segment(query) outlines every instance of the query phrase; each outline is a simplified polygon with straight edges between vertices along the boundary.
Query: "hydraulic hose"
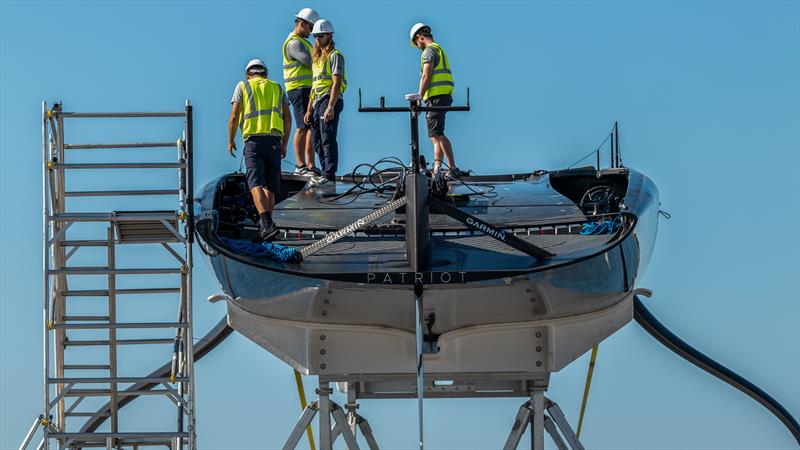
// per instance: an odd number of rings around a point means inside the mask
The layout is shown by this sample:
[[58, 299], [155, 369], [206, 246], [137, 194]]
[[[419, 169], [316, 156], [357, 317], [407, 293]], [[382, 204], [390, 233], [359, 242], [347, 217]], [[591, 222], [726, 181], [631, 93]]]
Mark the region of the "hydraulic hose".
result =
[[703, 370], [723, 381], [747, 395], [763, 406], [779, 419], [800, 445], [800, 425], [788, 411], [772, 397], [749, 381], [708, 357], [678, 337], [657, 320], [640, 299], [637, 295], [634, 300], [634, 320], [658, 341], [679, 356]]
[[[194, 356], [194, 360], [198, 361], [210, 352], [225, 340], [234, 330], [227, 325], [227, 316], [224, 316], [207, 334], [193, 345]], [[94, 432], [110, 416], [104, 413], [110, 413], [110, 404], [108, 403], [97, 410], [97, 415], [86, 422], [81, 428], [81, 432]], [[169, 376], [171, 368], [171, 362], [169, 362], [149, 374], [148, 377], [164, 377]], [[133, 391], [151, 390], [159, 384], [155, 383], [142, 382], [133, 384], [128, 390]], [[118, 403], [117, 407], [121, 408], [128, 404], [140, 396], [136, 395], [130, 395], [122, 398]]]

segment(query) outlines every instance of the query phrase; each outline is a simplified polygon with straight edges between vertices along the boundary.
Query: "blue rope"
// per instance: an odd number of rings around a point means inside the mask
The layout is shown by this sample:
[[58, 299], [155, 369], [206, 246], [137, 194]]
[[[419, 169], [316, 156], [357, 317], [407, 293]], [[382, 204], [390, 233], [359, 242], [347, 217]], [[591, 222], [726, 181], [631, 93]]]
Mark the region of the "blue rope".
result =
[[269, 242], [255, 243], [247, 241], [231, 239], [220, 237], [220, 240], [234, 252], [240, 254], [254, 256], [266, 256], [280, 262], [284, 262], [297, 263], [302, 261], [302, 254], [295, 248]]
[[580, 234], [583, 235], [589, 235], [612, 234], [618, 230], [621, 224], [621, 215], [612, 220], [605, 220], [597, 222], [583, 224]]

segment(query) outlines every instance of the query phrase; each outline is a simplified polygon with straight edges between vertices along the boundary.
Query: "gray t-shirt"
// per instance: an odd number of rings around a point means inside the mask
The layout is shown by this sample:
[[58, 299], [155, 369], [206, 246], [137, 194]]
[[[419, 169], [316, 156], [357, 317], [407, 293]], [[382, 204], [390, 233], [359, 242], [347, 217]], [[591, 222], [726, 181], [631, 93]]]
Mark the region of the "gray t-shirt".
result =
[[434, 47], [429, 46], [424, 49], [422, 55], [422, 59], [423, 63], [431, 63], [434, 68], [439, 64], [439, 58], [440, 60], [439, 52], [435, 51]]
[[[230, 103], [242, 103], [243, 97], [243, 84], [240, 82], [236, 84], [236, 86]], [[283, 104], [287, 106], [289, 105], [288, 99], [286, 94], [284, 92], [283, 99]], [[277, 133], [268, 133], [264, 135], [282, 136], [281, 134]], [[260, 133], [256, 135], [261, 135]]]
[[312, 64], [312, 57], [306, 46], [302, 44], [299, 40], [293, 39], [286, 45], [286, 49], [287, 59], [297, 61], [299, 62], [308, 68], [311, 68]]
[[[343, 55], [340, 53], [332, 53], [329, 55], [329, 59], [331, 70], [331, 75], [339, 75], [344, 77], [345, 69], [345, 61]], [[325, 98], [328, 94], [321, 96], [314, 99], [314, 107]], [[340, 100], [344, 97], [340, 91], [338, 99]]]

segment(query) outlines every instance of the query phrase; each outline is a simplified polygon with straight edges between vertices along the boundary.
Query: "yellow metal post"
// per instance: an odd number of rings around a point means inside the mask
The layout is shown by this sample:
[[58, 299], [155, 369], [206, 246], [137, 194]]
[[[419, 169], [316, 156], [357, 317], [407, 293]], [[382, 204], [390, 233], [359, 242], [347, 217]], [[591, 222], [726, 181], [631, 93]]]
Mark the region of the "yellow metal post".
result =
[[[294, 374], [299, 396], [301, 407], [301, 411], [304, 411], [307, 406], [307, 404], [301, 375], [298, 370], [294, 370]], [[315, 447], [313, 435], [310, 425], [306, 427], [306, 431], [310, 446], [310, 450], [315, 450]]]
[[588, 397], [595, 365], [598, 350], [599, 346], [595, 345], [592, 350], [587, 375], [583, 397], [582, 402], [578, 424], [576, 435], [579, 439], [581, 433], [582, 425], [588, 400]]

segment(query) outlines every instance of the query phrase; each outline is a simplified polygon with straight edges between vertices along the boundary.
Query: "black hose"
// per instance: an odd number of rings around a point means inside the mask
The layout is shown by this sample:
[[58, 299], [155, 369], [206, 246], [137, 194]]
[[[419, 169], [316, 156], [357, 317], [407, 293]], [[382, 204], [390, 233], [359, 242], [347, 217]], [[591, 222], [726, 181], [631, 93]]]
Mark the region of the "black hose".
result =
[[640, 299], [636, 296], [634, 302], [634, 320], [658, 341], [679, 356], [703, 370], [725, 382], [747, 395], [763, 406], [778, 418], [800, 444], [800, 425], [784, 407], [768, 394], [747, 380], [703, 354], [675, 335], [653, 316]]
[[[193, 348], [195, 361], [199, 360], [209, 353], [233, 333], [233, 329], [227, 325], [227, 314], [202, 338], [193, 344]], [[86, 433], [94, 432], [110, 417], [111, 409], [111, 403], [107, 403], [98, 409], [95, 416], [86, 421], [79, 432]], [[163, 378], [170, 375], [171, 367], [171, 361], [148, 374], [148, 378]], [[153, 389], [159, 385], [159, 383], [149, 382], [142, 382], [134, 384], [127, 389], [129, 391], [140, 391]], [[139, 397], [138, 395], [128, 395], [118, 401], [117, 408], [120, 409]]]

